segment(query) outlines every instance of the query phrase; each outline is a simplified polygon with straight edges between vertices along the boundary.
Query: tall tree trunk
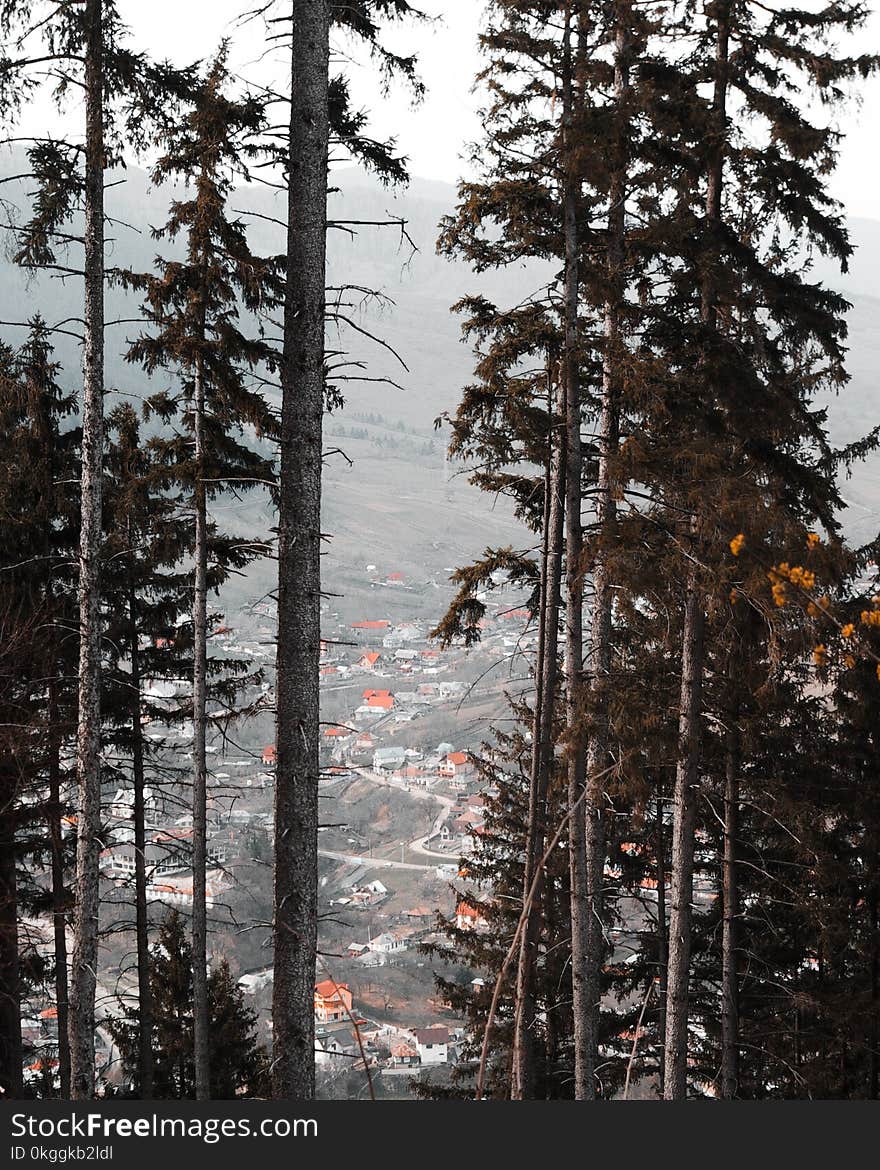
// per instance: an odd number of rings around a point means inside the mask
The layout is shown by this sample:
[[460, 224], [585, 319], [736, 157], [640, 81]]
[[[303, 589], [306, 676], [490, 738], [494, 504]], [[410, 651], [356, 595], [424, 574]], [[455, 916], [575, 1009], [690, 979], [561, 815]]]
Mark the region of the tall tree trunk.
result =
[[[737, 956], [738, 893], [737, 842], [739, 827], [739, 751], [738, 710], [734, 709], [729, 715], [731, 723], [726, 736], [722, 884], [723, 922], [722, 927], [722, 984], [721, 1023], [722, 1045], [721, 1074], [721, 1098], [727, 1100], [734, 1099], [738, 1092], [739, 1068], [739, 1030]], [[735, 669], [731, 660], [730, 673]]]
[[58, 698], [57, 665], [53, 659], [47, 693], [47, 735], [49, 798], [47, 817], [51, 849], [51, 887], [53, 912], [54, 974], [58, 1035], [58, 1051], [60, 1094], [62, 1099], [69, 1099], [71, 1090], [70, 1046], [69, 1035], [67, 928], [68, 899], [64, 878], [64, 852], [62, 822], [61, 743], [60, 713]]
[[14, 807], [17, 792], [16, 769], [12, 760], [7, 758], [0, 766], [2, 773], [0, 780], [0, 1086], [4, 1099], [19, 1099], [22, 1095], [22, 1059], [20, 978], [15, 829], [17, 817]]
[[192, 863], [193, 867], [193, 903], [192, 926], [194, 1057], [196, 1100], [210, 1100], [209, 1025], [207, 974], [207, 914], [206, 905], [207, 789], [206, 740], [207, 718], [207, 510], [206, 502], [204, 413], [205, 409], [204, 373], [200, 357], [196, 364], [194, 381], [193, 418], [195, 449], [194, 519], [195, 525], [193, 623], [193, 790], [192, 799], [193, 833]]
[[546, 564], [540, 610], [542, 652], [539, 656], [540, 674], [537, 680], [536, 721], [534, 729], [523, 887], [524, 902], [537, 876], [538, 882], [521, 937], [516, 981], [511, 1099], [531, 1099], [534, 1095], [534, 1061], [535, 981], [538, 945], [541, 932], [541, 879], [539, 873], [546, 832], [546, 805], [553, 760], [556, 688], [558, 675], [558, 638], [566, 484], [565, 477], [564, 389], [548, 356], [549, 477], [546, 482], [549, 492], [545, 499]]
[[[688, 571], [684, 622], [678, 759], [675, 782], [672, 854], [672, 880], [667, 1001], [665, 1099], [685, 1099], [687, 1094], [688, 990], [691, 947], [691, 907], [693, 888], [694, 834], [701, 751], [702, 683], [704, 648], [704, 601], [696, 567], [692, 563]], [[713, 273], [716, 230], [720, 222], [726, 133], [730, 0], [721, 0], [716, 15], [716, 50], [712, 128], [707, 175], [706, 220], [708, 255], [704, 268], [702, 296], [702, 320], [708, 330], [717, 328], [717, 297]], [[699, 526], [695, 516], [691, 535], [696, 536]]]
[[[878, 926], [880, 922], [878, 891], [876, 884], [872, 884], [869, 900], [871, 939], [870, 948], [870, 974], [871, 1002], [868, 1032], [869, 1052], [868, 1087], [868, 1099], [877, 1100], [880, 1087], [880, 1053], [877, 1048], [880, 1041], [880, 1028], [878, 1028], [878, 1004], [880, 1004], [880, 937], [878, 937]], [[872, 869], [875, 875], [878, 871], [878, 856], [876, 848], [873, 852], [874, 863]]]
[[329, 4], [324, 0], [292, 0], [291, 93], [288, 170], [288, 223], [282, 369], [281, 455], [278, 530], [279, 581], [278, 604], [274, 922], [273, 1097], [310, 1099], [314, 1094], [314, 1030], [313, 997], [317, 940], [317, 867], [320, 610], [321, 495], [328, 142]]
[[672, 832], [672, 880], [669, 930], [665, 1046], [664, 1100], [685, 1099], [687, 1091], [688, 1019], [688, 991], [691, 949], [691, 922], [693, 887], [694, 837], [700, 761], [704, 614], [702, 593], [692, 569], [688, 580], [684, 622], [678, 753], [674, 792], [674, 816]]
[[[608, 548], [617, 520], [616, 488], [614, 466], [619, 444], [619, 418], [620, 318], [623, 289], [627, 165], [626, 124], [620, 114], [615, 138], [609, 195], [607, 260], [610, 294], [604, 308], [602, 382], [598, 440], [597, 527], [598, 544], [593, 565], [593, 598], [589, 650], [589, 669], [593, 726], [586, 753], [585, 851], [586, 855], [587, 907], [583, 970], [582, 1068], [576, 1082], [584, 1100], [596, 1097], [602, 963], [604, 944], [602, 914], [605, 850], [604, 808], [605, 780], [609, 746], [608, 683], [611, 661], [613, 583], [608, 564]], [[629, 85], [629, 0], [624, 0], [616, 6], [614, 101], [618, 111], [625, 100]]]
[[[550, 540], [549, 536], [551, 510], [548, 504], [552, 492], [553, 471], [550, 441], [548, 437], [547, 454], [544, 470], [543, 498], [544, 504], [542, 521], [536, 653], [535, 658], [535, 693], [531, 727], [532, 735], [529, 786], [529, 800], [524, 831], [525, 845], [523, 879], [523, 893], [524, 899], [531, 885], [531, 864], [532, 854], [529, 843], [530, 828], [534, 823], [533, 809], [535, 805], [540, 761], [540, 746], [542, 719], [544, 664], [547, 653], [547, 631], [545, 618]], [[530, 1035], [522, 1038], [530, 1047], [517, 1053], [515, 1029], [511, 1063], [511, 1090], [515, 1082], [524, 1083], [532, 1081], [532, 1048]], [[530, 1017], [534, 1011], [534, 1001], [523, 1004], [523, 996], [531, 996], [531, 985], [528, 980], [522, 981], [519, 966], [522, 954], [518, 958], [516, 990], [516, 1004]], [[549, 364], [548, 358], [548, 385], [547, 398], [548, 414], [552, 412], [552, 391], [550, 387]]]
[[77, 739], [77, 896], [73, 925], [73, 952], [70, 1006], [71, 1057], [71, 1092], [73, 1099], [91, 1099], [95, 1086], [95, 1059], [94, 1046], [98, 945], [100, 828], [101, 824], [100, 695], [101, 654], [100, 569], [103, 436], [104, 332], [104, 261], [103, 0], [86, 0], [85, 94], [86, 124], [84, 193], [84, 339], [81, 469], [81, 524], [79, 566], [79, 716]]
[[[140, 1099], [151, 1100], [154, 1092], [154, 1064], [152, 1044], [153, 1010], [149, 956], [149, 931], [147, 899], [145, 802], [145, 776], [141, 698], [140, 653], [137, 624], [137, 601], [134, 585], [130, 580], [128, 597], [129, 621], [129, 651], [131, 666], [131, 708], [134, 846], [135, 852], [135, 894], [136, 950], [138, 986], [138, 1074]], [[130, 532], [129, 548], [133, 548], [134, 534]]]
[[666, 846], [663, 820], [664, 812], [663, 801], [658, 799], [656, 803], [657, 816], [656, 835], [657, 914], [658, 987], [657, 998], [659, 1005], [658, 1019], [659, 1047], [659, 1094], [663, 1096], [665, 1081], [665, 1049], [663, 1040], [665, 1036], [668, 953], [668, 938], [666, 896]]
[[[582, 801], [585, 778], [586, 755], [579, 725], [583, 715], [583, 601], [582, 458], [579, 335], [579, 230], [580, 188], [574, 106], [580, 91], [575, 78], [576, 67], [572, 45], [572, 12], [569, 6], [565, 27], [563, 83], [563, 146], [564, 160], [563, 225], [565, 248], [564, 341], [563, 373], [565, 396], [566, 468], [565, 511], [565, 639], [566, 716], [568, 740], [567, 797], [570, 815], [569, 842], [572, 1001], [574, 1054], [575, 1098], [581, 1100], [590, 1097], [595, 1072], [590, 1064], [588, 928], [589, 917], [586, 848], [586, 817]], [[583, 38], [579, 35], [577, 55], [580, 59]]]
[[[560, 1030], [560, 1004], [547, 1004], [545, 1022], [544, 1051], [544, 1099], [551, 1100], [558, 1098]], [[546, 940], [553, 940], [558, 929], [557, 918], [558, 898], [559, 893], [553, 880], [544, 880], [543, 913], [543, 924]]]

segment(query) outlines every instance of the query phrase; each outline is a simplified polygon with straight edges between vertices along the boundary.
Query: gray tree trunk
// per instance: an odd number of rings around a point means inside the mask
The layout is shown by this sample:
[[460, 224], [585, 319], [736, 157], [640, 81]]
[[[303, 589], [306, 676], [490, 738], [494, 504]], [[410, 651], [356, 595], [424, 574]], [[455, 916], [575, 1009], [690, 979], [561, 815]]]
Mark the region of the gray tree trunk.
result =
[[205, 405], [203, 368], [199, 358], [194, 372], [193, 419], [195, 447], [194, 519], [195, 525], [193, 623], [193, 785], [192, 804], [193, 826], [193, 904], [192, 927], [194, 1054], [196, 1100], [210, 1099], [209, 1023], [207, 977], [207, 913], [206, 909], [207, 797], [206, 737], [207, 719], [207, 509], [206, 504], [204, 415]]
[[658, 1030], [661, 1040], [659, 1058], [659, 1094], [663, 1095], [665, 1080], [665, 1050], [662, 1040], [665, 1036], [668, 952], [668, 933], [666, 899], [666, 848], [663, 818], [664, 813], [663, 801], [658, 799], [656, 806], [656, 837], [657, 911], [657, 930], [658, 974], [657, 999], [659, 1003]]
[[668, 946], [664, 1095], [667, 1100], [685, 1099], [687, 1094], [688, 1020], [688, 993], [691, 947], [691, 922], [693, 889], [694, 835], [700, 760], [704, 614], [702, 594], [693, 569], [689, 575], [684, 624], [679, 729], [679, 747], [674, 790], [674, 815], [672, 833], [672, 876]]
[[[563, 143], [565, 174], [563, 201], [563, 225], [565, 245], [564, 358], [566, 469], [565, 510], [565, 653], [568, 807], [571, 812], [569, 827], [571, 958], [575, 1099], [582, 1100], [590, 1096], [589, 1019], [590, 1014], [587, 945], [589, 912], [586, 852], [586, 818], [582, 799], [585, 780], [586, 755], [580, 725], [583, 714], [583, 602], [582, 455], [579, 335], [579, 222], [581, 187], [576, 161], [575, 103], [581, 91], [576, 86], [571, 24], [573, 15], [569, 9], [565, 30], [563, 86]], [[578, 37], [578, 57], [582, 50], [582, 36]]]
[[511, 1099], [530, 1099], [534, 1096], [535, 1006], [535, 980], [537, 957], [542, 922], [540, 865], [545, 845], [547, 795], [554, 758], [554, 728], [558, 671], [558, 643], [566, 483], [565, 478], [565, 406], [562, 382], [548, 358], [549, 452], [549, 473], [545, 498], [545, 556], [544, 581], [539, 620], [541, 627], [536, 703], [523, 887], [525, 900], [537, 875], [538, 882], [521, 937], [516, 980]]
[[[51, 881], [53, 916], [54, 958], [54, 976], [58, 1032], [59, 1084], [61, 1099], [69, 1099], [71, 1093], [68, 992], [68, 963], [66, 931], [68, 906], [64, 878], [64, 855], [63, 848], [60, 714], [57, 691], [57, 680], [54, 676], [49, 683], [47, 693], [47, 718], [49, 799], [48, 826], [51, 845]], [[51, 669], [54, 673], [58, 662], [53, 658]]]
[[[693, 886], [694, 840], [697, 789], [699, 782], [701, 743], [704, 601], [695, 566], [689, 568], [683, 635], [682, 678], [679, 723], [679, 756], [676, 771], [672, 852], [672, 878], [667, 999], [665, 1099], [685, 1099], [687, 1095], [688, 1013], [688, 989], [691, 946], [691, 909]], [[709, 230], [720, 222], [726, 130], [730, 0], [722, 0], [716, 15], [716, 55], [713, 101], [713, 134], [707, 175], [706, 222]], [[709, 329], [717, 328], [717, 305], [711, 255], [705, 266], [702, 294], [702, 320]], [[691, 533], [696, 534], [698, 527], [695, 518]]]
[[94, 1037], [98, 950], [100, 828], [101, 824], [100, 693], [101, 669], [100, 568], [103, 442], [104, 332], [104, 240], [103, 15], [102, 0], [87, 0], [85, 10], [86, 29], [85, 70], [86, 129], [84, 191], [84, 343], [81, 464], [81, 523], [78, 588], [80, 637], [79, 668], [79, 717], [77, 737], [77, 861], [70, 1004], [71, 1092], [73, 1099], [91, 1099], [95, 1086]]
[[317, 864], [319, 703], [321, 498], [328, 140], [329, 4], [324, 0], [292, 0], [291, 93], [288, 174], [288, 225], [283, 339], [278, 536], [279, 576], [278, 594], [274, 926], [273, 1054], [272, 1097], [308, 1099], [314, 1096], [314, 1030], [313, 997], [317, 943]]
[[[739, 830], [739, 733], [737, 725], [739, 714], [735, 708], [730, 714], [731, 724], [726, 735], [724, 810], [724, 843], [722, 867], [722, 982], [721, 1025], [722, 1036], [721, 1097], [726, 1100], [735, 1099], [738, 1093], [739, 1071], [739, 1002], [737, 968], [737, 930], [739, 910], [737, 861], [737, 841]], [[731, 660], [730, 673], [735, 668]]]
[[[131, 666], [131, 706], [134, 846], [135, 852], [135, 894], [136, 950], [138, 990], [138, 1061], [139, 1097], [145, 1100], [152, 1100], [154, 1089], [154, 1065], [152, 1043], [153, 1010], [150, 980], [148, 912], [147, 905], [145, 799], [145, 774], [143, 744], [141, 679], [140, 674], [140, 651], [138, 641], [136, 599], [134, 587], [130, 581], [128, 602], [129, 610], [129, 651]], [[129, 547], [133, 547], [134, 536], [132, 532]]]
[[[576, 1075], [576, 1090], [583, 1094], [580, 1099], [595, 1099], [598, 1056], [602, 962], [604, 943], [602, 918], [605, 850], [604, 811], [609, 742], [608, 681], [611, 663], [613, 584], [607, 564], [607, 547], [617, 521], [616, 487], [613, 470], [619, 444], [619, 415], [620, 313], [623, 288], [627, 162], [626, 127], [621, 121], [614, 145], [609, 193], [607, 266], [611, 293], [604, 307], [602, 383], [598, 434], [597, 527], [598, 542], [593, 564], [593, 600], [589, 646], [589, 667], [593, 728], [586, 750], [585, 863], [587, 886], [587, 908], [584, 944], [582, 1008], [582, 1068]], [[619, 107], [625, 99], [629, 84], [629, 3], [625, 0], [617, 5], [614, 72], [614, 104]]]

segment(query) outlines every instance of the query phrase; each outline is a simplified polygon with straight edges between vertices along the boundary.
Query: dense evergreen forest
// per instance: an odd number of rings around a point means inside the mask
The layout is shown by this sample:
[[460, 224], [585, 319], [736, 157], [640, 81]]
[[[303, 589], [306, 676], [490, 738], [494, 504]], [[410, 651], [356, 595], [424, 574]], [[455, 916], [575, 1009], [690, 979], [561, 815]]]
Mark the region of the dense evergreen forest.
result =
[[[355, 164], [392, 189], [409, 179], [397, 143], [378, 141], [352, 95], [344, 46], [358, 45], [387, 85], [420, 100], [418, 59], [389, 50], [387, 36], [426, 19], [409, 0], [271, 0], [246, 13], [288, 78], [282, 90], [241, 80], [223, 43], [186, 68], [142, 53], [112, 0], [0, 0], [0, 121], [21, 171], [2, 178], [0, 209], [8, 259], [33, 276], [34, 299], [0, 327], [0, 1084], [3, 1097], [314, 1097], [316, 980], [334, 980], [319, 946], [322, 606], [336, 585], [323, 566], [322, 475], [327, 458], [350, 438], [433, 457], [442, 445], [479, 490], [509, 501], [524, 537], [455, 568], [453, 603], [435, 618], [435, 645], [479, 646], [494, 590], [520, 589], [533, 639], [527, 682], [475, 761], [488, 797], [485, 828], [457, 874], [457, 911], [430, 945], [440, 997], [468, 1026], [448, 1080], [419, 1082], [421, 1097], [540, 1099], [876, 1099], [880, 1093], [880, 539], [853, 545], [841, 526], [845, 478], [880, 445], [880, 421], [866, 417], [860, 439], [835, 446], [823, 402], [847, 392], [847, 301], [814, 273], [814, 260], [845, 269], [852, 255], [844, 210], [828, 192], [847, 108], [880, 63], [861, 35], [869, 10], [850, 0], [791, 7], [770, 0], [487, 0], [481, 29], [483, 128], [454, 212], [437, 227], [439, 254], [470, 265], [478, 291], [455, 304], [475, 370], [433, 440], [386, 437], [326, 420], [367, 371], [338, 340], [380, 289], [328, 283], [327, 235], [370, 225], [411, 246], [405, 221], [333, 218], [334, 167]], [[210, 737], [268, 709], [273, 721], [271, 1052], [255, 1038], [255, 1016], [211, 940]], [[130, 791], [131, 906], [136, 992], [111, 1020], [102, 1001], [102, 956], [118, 925], [103, 867], [110, 802]], [[191, 909], [156, 915], [150, 896], [149, 804], [163, 777], [184, 793]], [[271, 566], [272, 654], [269, 664], [214, 652], [220, 591], [257, 563]], [[104, 195], [138, 163], [168, 206], [162, 223], [121, 223]], [[22, 1011], [34, 985], [50, 987], [57, 1026], [52, 1060], [30, 1065]], [[76, 135], [25, 135], [21, 120], [40, 100], [81, 121]], [[261, 496], [269, 502], [271, 530], [237, 529], [219, 504]], [[237, 189], [259, 183], [278, 191], [277, 217], [240, 210]], [[524, 268], [542, 275], [526, 298], [504, 301], [505, 280], [479, 281]], [[62, 321], [38, 294], [58, 280], [79, 307]], [[102, 1028], [124, 1074], [108, 1083], [95, 1054]], [[151, 263], [123, 243], [132, 227], [150, 240]], [[187, 755], [168, 747], [174, 724], [189, 727]], [[50, 953], [33, 948], [33, 924], [49, 924]], [[262, 250], [268, 217], [283, 249]], [[82, 373], [57, 358], [79, 347]]]

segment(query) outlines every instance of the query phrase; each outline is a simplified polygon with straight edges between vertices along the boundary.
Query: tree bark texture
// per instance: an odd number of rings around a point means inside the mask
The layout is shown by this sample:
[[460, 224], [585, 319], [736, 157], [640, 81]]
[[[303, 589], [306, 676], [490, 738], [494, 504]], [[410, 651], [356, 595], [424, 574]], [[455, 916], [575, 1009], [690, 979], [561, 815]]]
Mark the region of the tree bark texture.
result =
[[317, 867], [320, 609], [321, 491], [328, 142], [329, 5], [323, 0], [293, 0], [288, 181], [288, 225], [283, 338], [281, 448], [278, 530], [279, 579], [277, 668], [273, 1037], [273, 1097], [307, 1099], [314, 1096], [314, 1031], [313, 998], [317, 941]]
[[79, 709], [77, 739], [77, 860], [70, 1003], [71, 1094], [74, 1099], [91, 1099], [95, 1086], [95, 1004], [98, 960], [100, 828], [101, 824], [100, 689], [101, 661], [100, 570], [103, 442], [104, 335], [104, 233], [103, 0], [86, 0], [85, 92], [86, 126], [84, 195], [84, 334], [81, 466], [81, 521], [78, 592], [80, 637], [79, 664]]

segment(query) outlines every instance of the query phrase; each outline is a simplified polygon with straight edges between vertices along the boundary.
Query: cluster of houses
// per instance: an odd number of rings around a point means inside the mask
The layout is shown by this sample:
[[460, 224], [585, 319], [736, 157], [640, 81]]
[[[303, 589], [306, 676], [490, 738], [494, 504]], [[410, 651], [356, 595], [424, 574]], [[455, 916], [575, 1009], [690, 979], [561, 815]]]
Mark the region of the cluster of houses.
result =
[[[409, 620], [395, 625], [385, 619], [371, 619], [355, 622], [339, 630], [340, 638], [322, 640], [320, 650], [320, 681], [329, 686], [361, 673], [388, 677], [413, 675], [439, 675], [448, 671], [452, 665], [450, 655], [429, 643], [427, 623]], [[423, 702], [435, 701], [440, 697], [449, 697], [447, 689], [423, 693]], [[403, 718], [408, 704], [398, 697], [396, 716]], [[419, 706], [416, 700], [411, 706]]]
[[346, 1062], [346, 1067], [370, 1066], [390, 1072], [418, 1067], [444, 1065], [455, 1060], [456, 1052], [455, 1045], [462, 1040], [461, 1033], [439, 1024], [406, 1029], [369, 1020], [362, 1017], [355, 1007], [349, 985], [328, 978], [315, 985], [314, 1004], [316, 1039], [316, 1062], [319, 1068], [335, 1068]]
[[[183, 908], [191, 906], [193, 902], [192, 856], [193, 819], [191, 814], [186, 814], [166, 823], [152, 790], [145, 789], [145, 846], [143, 850], [148, 899]], [[209, 907], [219, 904], [232, 885], [227, 866], [238, 854], [241, 834], [260, 818], [248, 810], [236, 806], [225, 808], [213, 801], [209, 812], [207, 856], [206, 900]], [[131, 884], [137, 867], [133, 822], [133, 792], [129, 789], [118, 789], [110, 805], [110, 824], [105, 846], [100, 855], [99, 864], [103, 878], [122, 884]]]
[[[477, 777], [473, 758], [466, 751], [456, 750], [453, 744], [442, 742], [432, 749], [420, 750], [396, 744], [382, 744], [379, 729], [361, 730], [345, 725], [332, 725], [324, 729], [324, 757], [327, 765], [367, 768], [377, 775], [398, 780], [405, 784], [429, 788], [442, 782], [456, 792], [466, 792]], [[389, 692], [366, 689], [363, 694], [363, 702], [369, 706], [359, 708], [357, 712], [379, 708], [383, 705], [390, 709], [395, 699]]]

